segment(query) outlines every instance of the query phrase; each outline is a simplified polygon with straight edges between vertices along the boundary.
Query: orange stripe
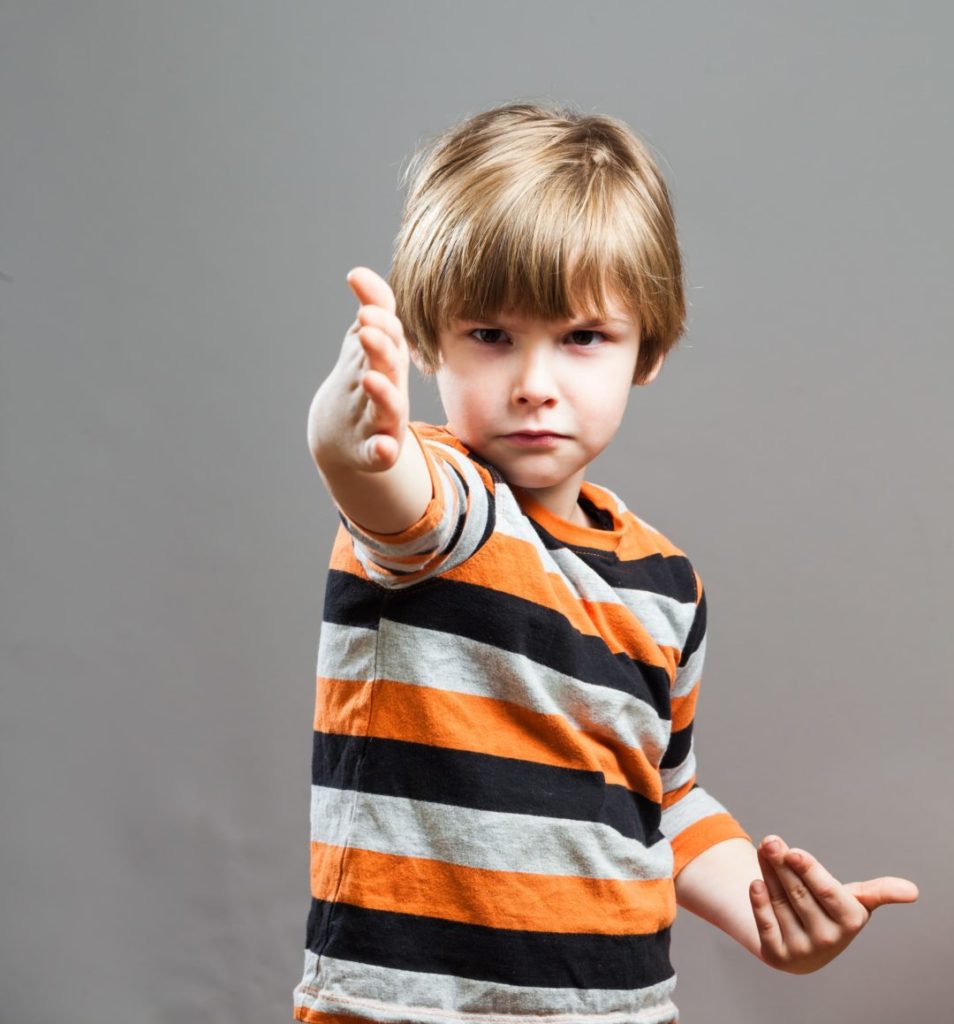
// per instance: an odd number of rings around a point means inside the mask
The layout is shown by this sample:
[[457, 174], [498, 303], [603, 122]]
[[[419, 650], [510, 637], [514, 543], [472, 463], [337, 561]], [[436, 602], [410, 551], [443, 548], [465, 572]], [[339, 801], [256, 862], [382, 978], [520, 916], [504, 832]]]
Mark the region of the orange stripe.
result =
[[339, 523], [329, 562], [329, 569], [337, 570], [367, 579], [367, 575], [363, 567], [354, 554], [353, 545], [353, 538], [343, 525]]
[[[357, 848], [343, 848], [312, 842], [311, 889], [316, 900], [335, 900], [371, 909], [419, 915], [496, 928], [549, 932], [617, 935], [653, 933], [671, 924], [675, 914], [674, 891], [670, 877], [656, 880], [616, 880], [487, 870], [422, 858], [391, 855]], [[340, 868], [342, 853], [346, 855], [343, 874]]]
[[313, 727], [315, 731], [320, 732], [359, 736], [366, 734], [371, 707], [373, 682], [335, 679], [321, 676], [316, 676], [316, 697]]
[[668, 670], [672, 678], [679, 651], [658, 645], [632, 612], [621, 603], [584, 601], [577, 597], [559, 574], [544, 572], [532, 543], [501, 533], [494, 533], [486, 544], [460, 565], [446, 572], [443, 576], [510, 595], [563, 615], [582, 635], [601, 637], [613, 653], [625, 653], [631, 658]]
[[[662, 798], [661, 778], [642, 749], [630, 747], [610, 736], [594, 737], [572, 727], [561, 715], [539, 713], [515, 704], [484, 697], [380, 679], [370, 682], [317, 677], [318, 696], [314, 722], [316, 731], [400, 740], [573, 769], [602, 772], [607, 782], [624, 786], [658, 803]], [[370, 710], [370, 724], [364, 724]]]
[[730, 838], [742, 838], [751, 841], [750, 837], [729, 813], [720, 812], [706, 817], [689, 826], [673, 838], [672, 845], [674, 862], [673, 875], [677, 875], [687, 863], [710, 847]]
[[308, 1024], [359, 1024], [363, 1021], [368, 1021], [372, 1019], [364, 1016], [323, 1012], [301, 1006], [294, 1008], [293, 1020], [304, 1022]]
[[637, 559], [660, 554], [664, 557], [685, 557], [685, 553], [662, 534], [653, 532], [642, 525], [631, 511], [627, 510], [620, 516], [629, 526], [616, 550], [616, 554], [621, 561]]
[[694, 773], [689, 781], [678, 788], [665, 793], [662, 798], [661, 805], [664, 810], [673, 805], [690, 791], [696, 780], [696, 776]]
[[680, 697], [673, 698], [671, 704], [671, 731], [675, 732], [683, 729], [691, 723], [694, 715], [699, 692], [700, 679], [688, 694]]
[[[345, 572], [365, 580], [369, 579], [369, 575], [354, 553], [353, 538], [342, 523], [340, 523], [329, 562], [329, 569]], [[416, 576], [423, 575], [423, 568], [416, 573], [409, 572], [401, 577], [403, 581], [413, 581]], [[421, 555], [417, 561], [427, 560], [428, 555]], [[383, 568], [379, 571], [388, 571]], [[374, 553], [372, 552], [372, 562]]]

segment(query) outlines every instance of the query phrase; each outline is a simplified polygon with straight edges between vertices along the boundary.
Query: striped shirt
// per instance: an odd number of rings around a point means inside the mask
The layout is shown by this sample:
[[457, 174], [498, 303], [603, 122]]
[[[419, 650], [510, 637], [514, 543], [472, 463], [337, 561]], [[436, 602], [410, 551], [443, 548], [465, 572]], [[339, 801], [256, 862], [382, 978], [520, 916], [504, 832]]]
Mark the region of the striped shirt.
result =
[[677, 1020], [668, 940], [676, 910], [674, 877], [689, 860], [717, 842], [746, 835], [730, 813], [696, 783], [693, 720], [705, 652], [706, 602], [699, 577], [683, 553], [606, 488], [583, 481], [578, 502], [600, 528], [573, 524], [509, 487], [498, 471], [444, 428], [417, 421], [409, 425], [423, 446], [433, 494], [420, 520], [397, 535], [364, 530], [343, 513], [331, 556], [318, 651], [311, 797], [310, 902], [303, 978], [294, 991], [294, 1019], [319, 1024], [366, 1021], [453, 1024], [661, 1024]]

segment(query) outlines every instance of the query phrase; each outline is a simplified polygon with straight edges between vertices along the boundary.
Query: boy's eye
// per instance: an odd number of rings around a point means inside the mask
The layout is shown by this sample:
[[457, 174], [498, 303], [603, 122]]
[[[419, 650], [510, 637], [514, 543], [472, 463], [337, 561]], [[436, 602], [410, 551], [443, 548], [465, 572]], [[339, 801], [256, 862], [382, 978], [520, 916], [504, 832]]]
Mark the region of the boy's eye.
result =
[[[578, 347], [596, 347], [589, 341], [597, 339], [605, 340], [606, 336], [599, 332], [587, 329], [582, 329], [570, 332], [567, 337], [574, 340], [574, 344]], [[496, 345], [503, 333], [500, 329], [492, 328], [479, 328], [470, 332], [477, 340], [487, 345]], [[492, 337], [484, 337], [480, 335], [489, 335]]]
[[[605, 340], [606, 336], [599, 332], [587, 329], [581, 329], [570, 333], [572, 336], [590, 336], [595, 339], [601, 339]], [[589, 345], [584, 343], [582, 347], [594, 347], [593, 345]]]
[[498, 329], [479, 328], [470, 332], [472, 336], [476, 336], [476, 340], [492, 346], [499, 339], [495, 337], [487, 338], [481, 337], [481, 335], [500, 335], [502, 332]]

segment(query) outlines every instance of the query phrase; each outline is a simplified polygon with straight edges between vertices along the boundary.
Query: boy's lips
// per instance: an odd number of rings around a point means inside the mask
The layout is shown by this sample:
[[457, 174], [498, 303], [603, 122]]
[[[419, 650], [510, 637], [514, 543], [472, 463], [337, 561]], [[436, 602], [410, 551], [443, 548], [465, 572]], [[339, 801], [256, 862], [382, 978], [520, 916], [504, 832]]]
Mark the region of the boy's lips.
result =
[[545, 435], [561, 437], [566, 436], [559, 432], [550, 429], [542, 428], [529, 428], [511, 432], [503, 436], [525, 435], [530, 436], [541, 436]]
[[503, 435], [504, 438], [518, 444], [533, 445], [544, 445], [566, 437], [567, 436], [551, 431], [519, 431]]

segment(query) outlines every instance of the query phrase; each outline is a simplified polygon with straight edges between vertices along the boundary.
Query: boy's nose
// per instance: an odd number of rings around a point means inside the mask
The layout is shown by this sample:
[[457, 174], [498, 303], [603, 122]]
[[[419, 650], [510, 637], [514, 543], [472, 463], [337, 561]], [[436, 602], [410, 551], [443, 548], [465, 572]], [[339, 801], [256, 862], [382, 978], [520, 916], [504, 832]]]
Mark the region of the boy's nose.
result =
[[553, 373], [545, 355], [539, 355], [524, 359], [517, 374], [512, 391], [512, 400], [517, 404], [540, 405], [556, 401], [557, 389]]

